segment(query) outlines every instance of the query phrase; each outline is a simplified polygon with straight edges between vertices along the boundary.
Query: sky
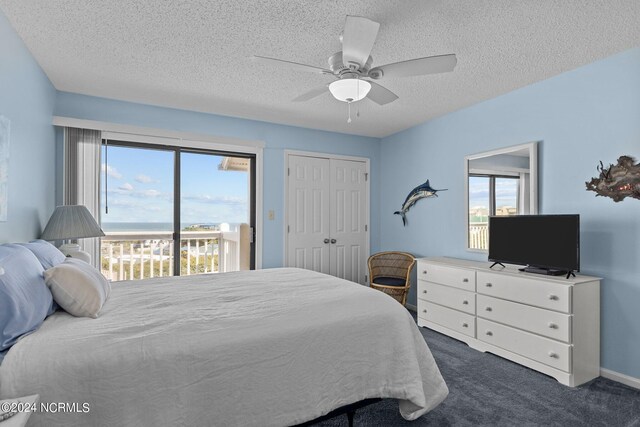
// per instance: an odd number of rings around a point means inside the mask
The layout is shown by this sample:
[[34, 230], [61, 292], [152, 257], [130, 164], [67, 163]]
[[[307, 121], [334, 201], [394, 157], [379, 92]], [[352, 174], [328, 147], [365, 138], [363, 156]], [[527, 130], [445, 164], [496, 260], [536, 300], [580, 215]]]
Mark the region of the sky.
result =
[[[489, 205], [489, 178], [485, 177], [469, 176], [469, 208], [484, 207], [488, 209]], [[512, 179], [496, 178], [496, 207], [498, 208], [506, 206], [515, 207], [517, 206], [518, 179]]]
[[[101, 202], [101, 224], [129, 222], [169, 223], [166, 231], [170, 231], [173, 218], [174, 152], [132, 147], [108, 146], [108, 158], [105, 154], [105, 146], [102, 149]], [[195, 153], [181, 153], [181, 223], [193, 224], [202, 223], [235, 223], [248, 222], [249, 173], [236, 171], [219, 171], [218, 166], [224, 157], [215, 155]], [[105, 201], [108, 201], [108, 213], [105, 213]], [[105, 198], [105, 184], [109, 186]]]

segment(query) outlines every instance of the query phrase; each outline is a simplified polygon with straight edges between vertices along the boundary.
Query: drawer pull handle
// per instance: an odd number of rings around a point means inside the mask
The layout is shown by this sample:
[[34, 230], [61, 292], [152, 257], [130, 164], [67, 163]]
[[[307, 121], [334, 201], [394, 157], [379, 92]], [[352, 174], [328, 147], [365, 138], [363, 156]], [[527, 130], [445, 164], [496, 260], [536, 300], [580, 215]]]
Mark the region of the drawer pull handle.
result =
[[462, 325], [465, 329], [466, 327], [467, 329], [468, 325], [467, 323], [463, 323]]
[[548, 325], [549, 328], [552, 329], [558, 329], [558, 325], [554, 323], [550, 322]]
[[491, 312], [492, 310], [492, 308], [491, 307], [487, 307], [484, 309], [488, 312]]
[[423, 313], [427, 313], [427, 310], [425, 309], [423, 309]]
[[423, 270], [423, 274], [427, 275], [425, 274], [427, 274], [427, 270]]
[[558, 354], [553, 352], [549, 352], [548, 354], [550, 358], [553, 358], [558, 359], [559, 357], [559, 355]]
[[427, 294], [427, 290], [423, 290], [423, 293], [426, 294]]
[[551, 294], [550, 296], [549, 294], [549, 300], [555, 301], [559, 300], [559, 297], [555, 295]]
[[465, 300], [461, 303], [464, 305], [468, 305], [468, 301], [466, 300]]
[[469, 279], [467, 278], [463, 278], [463, 283], [465, 283], [469, 282]]
[[488, 336], [493, 336], [493, 333], [491, 331], [487, 331], [486, 334]]
[[492, 283], [486, 283], [486, 287], [492, 287]]

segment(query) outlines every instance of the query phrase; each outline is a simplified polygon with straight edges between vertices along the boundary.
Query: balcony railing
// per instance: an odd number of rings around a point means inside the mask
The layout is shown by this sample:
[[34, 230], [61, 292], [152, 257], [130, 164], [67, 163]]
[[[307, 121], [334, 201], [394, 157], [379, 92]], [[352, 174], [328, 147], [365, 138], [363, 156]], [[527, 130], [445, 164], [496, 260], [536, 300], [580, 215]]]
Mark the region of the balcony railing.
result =
[[[106, 232], [101, 241], [101, 263], [102, 273], [112, 281], [143, 279], [156, 277], [173, 276], [174, 268], [174, 241], [172, 232]], [[248, 227], [244, 224], [234, 231], [181, 231], [180, 250], [180, 275], [187, 275], [235, 271], [246, 268], [249, 252]]]
[[488, 249], [488, 222], [469, 222], [469, 248], [474, 249]]

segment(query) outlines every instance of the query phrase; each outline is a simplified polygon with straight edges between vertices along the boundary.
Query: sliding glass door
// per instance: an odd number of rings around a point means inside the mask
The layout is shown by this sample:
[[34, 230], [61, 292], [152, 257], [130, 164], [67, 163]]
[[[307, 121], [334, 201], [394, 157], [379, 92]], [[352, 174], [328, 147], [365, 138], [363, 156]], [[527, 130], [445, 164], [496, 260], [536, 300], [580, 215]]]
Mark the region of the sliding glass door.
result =
[[180, 218], [182, 224], [180, 233], [181, 263], [180, 275], [243, 270], [250, 269], [252, 264], [253, 222], [252, 213], [254, 209], [252, 201], [252, 158], [219, 153], [193, 152], [182, 152], [180, 158]]
[[102, 149], [101, 210], [101, 224], [106, 235], [101, 242], [101, 264], [103, 275], [112, 280], [130, 280], [169, 276], [234, 271], [254, 268], [255, 176], [255, 156], [236, 153], [190, 150], [174, 147], [116, 141], [104, 141]]
[[102, 147], [102, 166], [100, 202], [101, 208], [101, 226], [106, 235], [101, 241], [101, 264], [103, 275], [114, 281], [169, 276], [174, 274], [173, 258], [174, 248], [174, 168], [176, 156], [175, 151], [149, 148], [144, 146], [127, 146], [114, 143]]

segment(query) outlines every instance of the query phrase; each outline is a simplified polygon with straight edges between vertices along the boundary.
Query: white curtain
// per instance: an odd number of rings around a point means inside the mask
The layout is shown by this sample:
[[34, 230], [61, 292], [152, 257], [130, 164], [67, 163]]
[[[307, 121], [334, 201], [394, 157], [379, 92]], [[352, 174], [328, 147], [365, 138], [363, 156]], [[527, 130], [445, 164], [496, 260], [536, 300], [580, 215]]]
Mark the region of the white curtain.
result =
[[[64, 184], [63, 199], [65, 205], [85, 205], [100, 225], [100, 198], [101, 146], [101, 131], [65, 127], [64, 132]], [[96, 238], [78, 239], [81, 249], [89, 253], [94, 266], [99, 267], [100, 249], [100, 239]]]

